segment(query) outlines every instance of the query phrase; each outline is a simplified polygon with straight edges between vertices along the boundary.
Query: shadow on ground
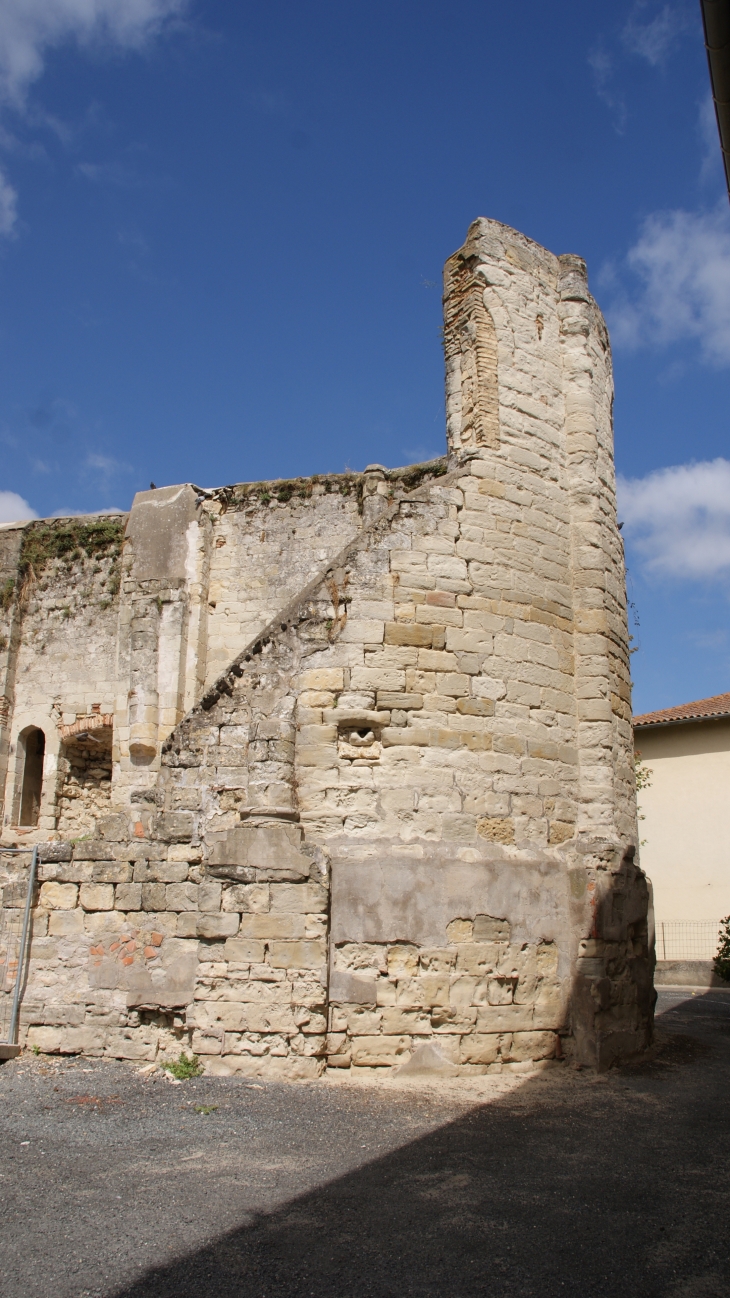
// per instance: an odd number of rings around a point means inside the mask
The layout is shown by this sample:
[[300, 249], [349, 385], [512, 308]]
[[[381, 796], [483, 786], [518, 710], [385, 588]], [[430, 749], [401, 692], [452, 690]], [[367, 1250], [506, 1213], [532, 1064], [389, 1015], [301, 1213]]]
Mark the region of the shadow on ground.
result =
[[730, 1272], [727, 1228], [730, 1139], [727, 1100], [730, 1058], [730, 997], [710, 993], [668, 1006], [658, 1021], [658, 1042], [653, 1060], [600, 1077], [575, 1072], [531, 1081], [501, 1100], [475, 1109], [455, 1121], [220, 1238], [172, 1265], [155, 1269], [123, 1292], [124, 1298], [221, 1298], [235, 1295], [334, 1298], [428, 1296], [581, 1294], [709, 1298], [729, 1292]]

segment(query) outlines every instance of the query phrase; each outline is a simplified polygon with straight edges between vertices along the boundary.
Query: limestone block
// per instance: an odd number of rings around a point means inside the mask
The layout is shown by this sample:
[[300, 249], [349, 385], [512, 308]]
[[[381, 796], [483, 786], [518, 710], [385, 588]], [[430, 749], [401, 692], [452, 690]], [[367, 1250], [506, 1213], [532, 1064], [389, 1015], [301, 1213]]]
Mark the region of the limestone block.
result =
[[288, 940], [304, 938], [305, 923], [304, 916], [300, 914], [282, 913], [274, 914], [270, 913], [260, 914], [242, 914], [240, 920], [240, 933], [241, 937], [263, 940], [275, 939]]
[[28, 1047], [37, 1047], [43, 1053], [59, 1053], [61, 1048], [62, 1032], [61, 1027], [31, 1026], [28, 1031], [26, 1041]]
[[[428, 604], [424, 603], [418, 605], [416, 609], [416, 623], [421, 624], [430, 624], [443, 630], [446, 626], [461, 627], [463, 623], [463, 614], [460, 608], [434, 607]], [[428, 652], [427, 649], [421, 652]]]
[[429, 1036], [433, 1033], [429, 1014], [424, 1011], [404, 1009], [400, 1007], [385, 1007], [382, 1012], [382, 1032], [387, 1035], [397, 1035], [408, 1034], [412, 1036]]
[[474, 1007], [444, 1006], [438, 1006], [433, 1008], [431, 1016], [432, 1027], [435, 1034], [447, 1036], [454, 1035], [470, 1034], [474, 1032], [477, 1021], [478, 1009]]
[[77, 885], [69, 883], [46, 882], [40, 887], [40, 906], [50, 910], [70, 910], [76, 907], [79, 889]]
[[399, 979], [397, 983], [395, 1001], [400, 1008], [423, 1008], [432, 1009], [439, 1006], [445, 1006], [449, 1004], [450, 981], [448, 975], [428, 974], [423, 974], [417, 977]]
[[382, 644], [384, 635], [384, 622], [360, 618], [349, 617], [340, 635], [341, 642], [346, 643], [371, 644]]
[[81, 884], [79, 898], [81, 907], [86, 911], [108, 911], [114, 909], [114, 885], [105, 883], [101, 884]]
[[374, 1067], [392, 1067], [405, 1061], [411, 1050], [411, 1037], [406, 1035], [398, 1036], [363, 1036], [352, 1039], [352, 1063], [357, 1066]]
[[238, 932], [239, 924], [239, 916], [235, 914], [199, 914], [197, 922], [197, 935], [202, 938], [231, 938]]
[[395, 623], [386, 623], [384, 635], [384, 644], [392, 645], [415, 646], [421, 648], [432, 648], [432, 626], [401, 622]]
[[320, 969], [326, 965], [326, 945], [324, 941], [315, 940], [313, 941], [272, 941], [269, 945], [269, 961], [273, 968], [292, 969]]
[[191, 1046], [193, 1053], [200, 1056], [220, 1055], [223, 1047], [222, 1037], [211, 1035], [203, 1031], [197, 1029], [193, 1031]]
[[534, 1028], [534, 1008], [530, 1005], [509, 1004], [502, 1006], [479, 1007], [477, 1014], [477, 1032], [510, 1032], [529, 1031]]
[[193, 883], [187, 882], [185, 883], [175, 883], [166, 885], [165, 896], [165, 909], [172, 911], [194, 911], [198, 909], [198, 902], [199, 886]]
[[380, 1034], [383, 1017], [382, 1012], [376, 1009], [359, 1007], [347, 1007], [346, 1018], [347, 1031], [350, 1036], [371, 1036]]
[[403, 746], [410, 746], [423, 747], [429, 745], [431, 736], [429, 731], [421, 727], [415, 726], [387, 727], [381, 732], [381, 740], [384, 748]]
[[59, 1049], [61, 1054], [81, 1054], [89, 1056], [99, 1056], [104, 1052], [105, 1034], [101, 1029], [90, 1026], [81, 1026], [79, 1027], [68, 1027], [62, 1030]]
[[[364, 1004], [373, 1006], [378, 1003], [378, 984], [375, 977], [365, 977], [339, 969], [332, 969], [330, 973], [329, 996], [331, 1003], [344, 1005], [353, 1004]], [[395, 999], [395, 987], [393, 987], [393, 999]]]
[[83, 922], [85, 934], [95, 938], [105, 934], [115, 934], [128, 927], [128, 918], [120, 911], [111, 909], [85, 913], [81, 911], [78, 912], [84, 915]]
[[418, 659], [418, 666], [419, 670], [445, 673], [456, 670], [458, 666], [456, 656], [452, 653], [439, 650], [419, 650]]
[[199, 885], [197, 900], [198, 908], [201, 912], [210, 913], [218, 913], [221, 908], [222, 887], [221, 883], [214, 879], [206, 879]]
[[84, 913], [80, 908], [70, 911], [52, 911], [49, 916], [48, 931], [50, 936], [69, 937], [84, 933]]
[[[173, 843], [168, 847], [167, 854], [167, 861], [177, 863], [199, 864], [202, 860], [202, 851], [201, 847], [185, 843]], [[180, 880], [167, 880], [171, 882]]]
[[311, 858], [302, 851], [302, 832], [299, 826], [283, 823], [266, 827], [244, 826], [227, 831], [224, 837], [213, 842], [209, 860], [210, 867], [227, 866], [240, 866], [275, 872], [285, 871], [288, 877], [308, 878], [311, 866]]
[[[89, 882], [101, 884], [105, 883], [114, 884], [126, 884], [131, 882], [133, 874], [133, 867], [130, 862], [119, 861], [95, 862], [91, 867], [91, 877]], [[133, 909], [139, 909], [138, 905]]]
[[467, 1064], [487, 1065], [496, 1061], [499, 1055], [501, 1042], [511, 1039], [496, 1033], [487, 1034], [480, 1033], [472, 1033], [462, 1037], [460, 1041], [459, 1062]]
[[[457, 958], [465, 948], [461, 946], [458, 950], [454, 948], [421, 948], [418, 952], [419, 967], [421, 972], [429, 974], [451, 973], [455, 967]], [[464, 972], [475, 972], [467, 968]]]
[[505, 949], [494, 943], [479, 943], [467, 942], [458, 946], [456, 953], [455, 968], [457, 972], [483, 977], [487, 973], [493, 972], [497, 970], [501, 952]]
[[458, 918], [449, 922], [446, 928], [447, 939], [451, 943], [471, 943], [473, 936], [473, 920], [466, 918]]
[[536, 1061], [555, 1057], [558, 1052], [558, 1038], [555, 1032], [548, 1031], [524, 1032], [516, 1031], [509, 1037], [503, 1039], [502, 1058], [509, 1062]]
[[166, 885], [162, 883], [144, 883], [142, 886], [142, 909], [146, 911], [166, 910]]
[[158, 813], [153, 819], [152, 832], [154, 837], [164, 842], [172, 843], [189, 841], [193, 834], [194, 824], [193, 814], [188, 811]]
[[299, 678], [299, 685], [302, 690], [322, 690], [341, 691], [344, 686], [344, 673], [342, 668], [320, 668], [303, 672]]
[[116, 894], [114, 892], [114, 906], [118, 910], [142, 910], [142, 884], [117, 884]]
[[152, 883], [166, 883], [185, 882], [189, 872], [189, 866], [187, 862], [171, 862], [162, 860], [156, 861], [139, 861], [135, 863], [133, 877], [135, 883], [147, 884]]
[[101, 817], [98, 822], [97, 827], [100, 839], [110, 842], [124, 842], [131, 836], [129, 818], [124, 814], [118, 813]]
[[293, 884], [283, 883], [270, 885], [270, 902], [272, 912], [283, 912], [302, 913], [306, 915], [317, 913], [326, 913], [328, 906], [328, 892], [326, 887], [311, 881], [305, 884]]
[[272, 885], [256, 883], [257, 884], [239, 884], [226, 888], [222, 896], [221, 908], [225, 911], [234, 911], [246, 913], [267, 913], [270, 908], [270, 890]]
[[421, 709], [423, 705], [423, 695], [416, 693], [395, 693], [378, 690], [377, 695], [377, 709], [396, 709], [405, 711]]
[[223, 957], [226, 961], [245, 964], [256, 963], [263, 963], [265, 950], [263, 941], [246, 938], [237, 937], [228, 939], [225, 943], [223, 949]]
[[419, 963], [419, 952], [417, 947], [413, 945], [396, 945], [388, 947], [387, 958], [387, 969], [390, 977], [411, 977], [417, 975]]
[[476, 826], [478, 835], [490, 841], [507, 845], [514, 843], [515, 835], [514, 823], [510, 818], [500, 817], [484, 817], [479, 819]]

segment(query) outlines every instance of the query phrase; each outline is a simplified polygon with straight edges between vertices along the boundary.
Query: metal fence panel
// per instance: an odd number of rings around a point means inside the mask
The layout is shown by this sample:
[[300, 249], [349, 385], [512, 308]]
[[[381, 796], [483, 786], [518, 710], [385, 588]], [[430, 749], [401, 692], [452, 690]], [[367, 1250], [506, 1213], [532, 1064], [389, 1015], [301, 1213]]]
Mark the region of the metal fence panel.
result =
[[659, 921], [656, 926], [656, 954], [658, 960], [713, 960], [717, 952], [721, 920], [709, 920], [707, 921]]

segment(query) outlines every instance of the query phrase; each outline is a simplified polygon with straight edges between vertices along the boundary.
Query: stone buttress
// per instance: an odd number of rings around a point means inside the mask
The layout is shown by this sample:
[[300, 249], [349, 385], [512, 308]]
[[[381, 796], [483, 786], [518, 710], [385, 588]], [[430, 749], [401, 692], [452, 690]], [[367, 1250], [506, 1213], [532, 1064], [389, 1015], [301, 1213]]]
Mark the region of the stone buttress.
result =
[[[614, 501], [611, 360], [607, 334], [579, 257], [554, 255], [496, 221], [478, 220], [444, 270], [447, 456], [409, 477], [371, 465], [345, 508], [323, 490], [310, 500], [306, 541], [280, 530], [295, 505], [266, 491], [237, 523], [232, 497], [183, 486], [138, 497], [127, 527], [115, 652], [114, 769], [108, 810], [80, 840], [45, 847], [22, 1029], [41, 1048], [144, 1059], [192, 1048], [211, 1073], [308, 1078], [329, 1070], [396, 1069], [446, 1075], [481, 1073], [567, 1057], [600, 1067], [643, 1050], [650, 1040], [653, 1005], [649, 886], [638, 865], [623, 555]], [[254, 590], [248, 567], [221, 568], [223, 547], [265, 547], [272, 517], [292, 555], [289, 581]], [[220, 611], [235, 601], [247, 611], [226, 629]], [[17, 867], [2, 859], [11, 899], [18, 893]]]

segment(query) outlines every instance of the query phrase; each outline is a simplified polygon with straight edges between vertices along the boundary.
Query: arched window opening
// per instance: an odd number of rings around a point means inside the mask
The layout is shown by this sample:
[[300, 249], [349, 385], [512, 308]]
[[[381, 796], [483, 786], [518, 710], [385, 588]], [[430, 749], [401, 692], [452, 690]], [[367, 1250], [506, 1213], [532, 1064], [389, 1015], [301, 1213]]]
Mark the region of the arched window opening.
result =
[[69, 736], [62, 743], [59, 760], [59, 780], [57, 802], [57, 830], [64, 834], [92, 830], [96, 819], [108, 812], [111, 792], [112, 760], [112, 726], [99, 726]]
[[19, 822], [20, 826], [37, 826], [39, 818], [43, 779], [43, 771], [45, 748], [45, 735], [41, 729], [33, 727], [28, 730], [23, 739], [24, 751], [24, 760]]

